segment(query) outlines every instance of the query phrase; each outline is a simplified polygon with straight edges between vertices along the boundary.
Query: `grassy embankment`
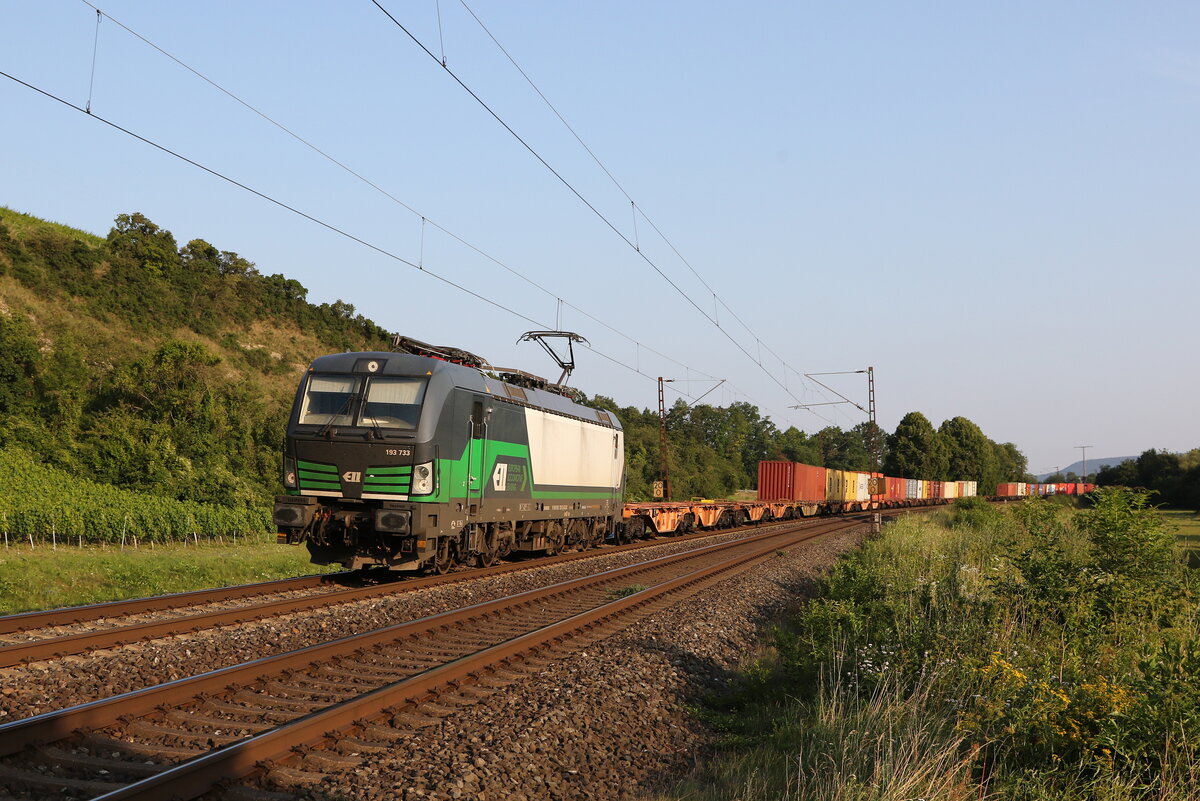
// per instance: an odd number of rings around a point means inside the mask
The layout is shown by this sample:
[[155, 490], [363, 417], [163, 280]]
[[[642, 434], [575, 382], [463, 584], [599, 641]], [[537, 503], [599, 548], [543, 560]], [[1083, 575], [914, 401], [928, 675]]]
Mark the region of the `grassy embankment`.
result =
[[308, 549], [277, 545], [273, 536], [259, 534], [233, 542], [167, 543], [140, 543], [138, 547], [100, 546], [70, 546], [60, 543], [57, 549], [43, 543], [31, 549], [28, 543], [13, 543], [0, 547], [0, 615], [119, 600], [270, 580], [331, 570], [308, 562]]
[[819, 596], [796, 611], [759, 655], [730, 680], [730, 690], [697, 710], [725, 736], [722, 750], [702, 771], [675, 790], [673, 797], [692, 799], [943, 799], [1164, 800], [1200, 798], [1200, 607], [1195, 596], [1196, 576], [1184, 567], [1170, 528], [1141, 494], [1109, 491], [1092, 510], [1076, 511], [1045, 502], [1029, 502], [1007, 512], [964, 501], [931, 519], [910, 517], [889, 525], [882, 536], [843, 560], [824, 582]]
[[1162, 510], [1162, 514], [1169, 524], [1174, 528], [1177, 540], [1188, 556], [1190, 564], [1194, 567], [1200, 566], [1200, 513], [1181, 510]]
[[176, 543], [141, 543], [138, 547], [86, 546], [40, 544], [33, 548], [26, 543], [11, 543], [7, 548], [0, 544], [0, 614], [77, 605], [255, 582], [321, 572], [330, 569], [310, 564], [306, 548], [274, 544], [273, 535], [258, 534], [234, 544], [230, 541], [194, 544]]

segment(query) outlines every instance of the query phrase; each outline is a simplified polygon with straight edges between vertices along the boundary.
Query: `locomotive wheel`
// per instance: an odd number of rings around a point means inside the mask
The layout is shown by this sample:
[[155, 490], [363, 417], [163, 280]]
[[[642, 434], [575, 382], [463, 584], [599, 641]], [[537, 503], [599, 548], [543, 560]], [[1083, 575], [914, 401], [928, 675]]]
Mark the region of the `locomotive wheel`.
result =
[[498, 549], [497, 536], [494, 527], [489, 526], [486, 534], [483, 535], [482, 540], [483, 550], [477, 554], [475, 560], [477, 566], [482, 568], [491, 566], [497, 563], [498, 559]]
[[435, 573], [439, 575], [444, 575], [453, 567], [454, 563], [449, 537], [443, 536], [438, 538], [433, 568]]

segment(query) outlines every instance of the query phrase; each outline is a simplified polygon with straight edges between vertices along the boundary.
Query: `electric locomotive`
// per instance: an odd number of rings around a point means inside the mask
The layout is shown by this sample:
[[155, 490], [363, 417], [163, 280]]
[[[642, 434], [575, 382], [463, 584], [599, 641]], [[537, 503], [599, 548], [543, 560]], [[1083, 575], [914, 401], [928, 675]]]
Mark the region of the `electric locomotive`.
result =
[[484, 567], [513, 552], [549, 553], [601, 544], [620, 524], [624, 483], [624, 449], [622, 425], [612, 414], [576, 403], [567, 389], [518, 371], [503, 372], [464, 351], [397, 338], [408, 352], [352, 352], [315, 358], [299, 383], [287, 430], [283, 463], [285, 495], [277, 496], [273, 514], [280, 542], [305, 543], [315, 564], [339, 563], [350, 569], [381, 565], [392, 569], [443, 572], [462, 562]]

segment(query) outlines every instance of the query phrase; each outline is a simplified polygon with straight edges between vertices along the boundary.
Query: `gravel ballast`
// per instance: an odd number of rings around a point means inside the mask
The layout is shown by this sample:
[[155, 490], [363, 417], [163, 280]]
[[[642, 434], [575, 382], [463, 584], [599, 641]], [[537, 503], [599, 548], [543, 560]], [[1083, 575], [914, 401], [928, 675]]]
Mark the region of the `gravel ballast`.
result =
[[760, 629], [803, 595], [814, 579], [866, 535], [866, 525], [808, 543], [648, 617], [578, 653], [549, 663], [522, 680], [446, 717], [383, 755], [371, 755], [355, 770], [327, 776], [320, 784], [298, 794], [307, 801], [409, 799], [506, 799], [528, 801], [607, 798], [638, 799], [674, 781], [704, 758], [711, 744], [710, 734], [684, 710], [701, 692], [723, 686], [741, 656], [754, 649]]
[[730, 532], [691, 542], [666, 541], [659, 546], [617, 553], [598, 552], [594, 558], [437, 587], [408, 591], [333, 607], [140, 643], [56, 660], [0, 669], [0, 723], [22, 718], [335, 639], [341, 637], [500, 598], [523, 591], [715, 543], [741, 538], [752, 532]]

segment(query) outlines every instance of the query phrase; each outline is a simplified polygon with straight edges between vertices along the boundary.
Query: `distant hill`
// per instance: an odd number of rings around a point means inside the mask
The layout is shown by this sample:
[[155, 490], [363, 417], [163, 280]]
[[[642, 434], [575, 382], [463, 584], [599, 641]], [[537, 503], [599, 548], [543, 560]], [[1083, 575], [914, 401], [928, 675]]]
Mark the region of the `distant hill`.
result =
[[86, 479], [146, 493], [235, 506], [263, 504], [278, 485], [282, 432], [299, 374], [316, 355], [347, 350], [388, 349], [390, 335], [347, 303], [310, 304], [305, 286], [280, 274], [262, 274], [250, 260], [197, 238], [180, 247], [172, 234], [138, 213], [119, 215], [107, 236], [99, 236], [0, 207], [0, 448], [19, 448], [44, 463]]
[[[1086, 464], [1086, 468], [1089, 474], [1093, 475], [1104, 467], [1119, 464], [1123, 462], [1136, 459], [1136, 456], [1121, 456], [1123, 457], [1088, 458]], [[1084, 463], [1080, 460], [1058, 471], [1065, 475], [1070, 472], [1074, 472], [1078, 477], [1083, 475]], [[1036, 475], [1037, 481], [1044, 481], [1049, 477], [1055, 474], [1054, 471]]]

